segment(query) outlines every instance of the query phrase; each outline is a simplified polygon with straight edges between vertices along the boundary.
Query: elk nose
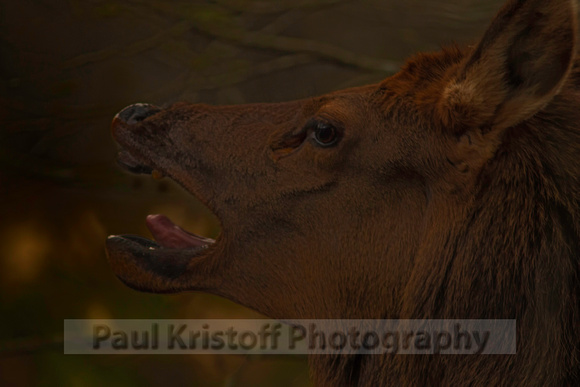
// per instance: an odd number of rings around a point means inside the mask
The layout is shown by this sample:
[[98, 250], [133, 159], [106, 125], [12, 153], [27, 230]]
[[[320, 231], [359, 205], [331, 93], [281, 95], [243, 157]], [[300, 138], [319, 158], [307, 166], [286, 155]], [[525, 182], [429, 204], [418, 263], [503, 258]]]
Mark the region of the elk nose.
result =
[[132, 125], [142, 121], [151, 116], [162, 110], [158, 107], [150, 104], [137, 103], [139, 104], [134, 104], [127, 107], [117, 114], [115, 118], [119, 119], [129, 125]]

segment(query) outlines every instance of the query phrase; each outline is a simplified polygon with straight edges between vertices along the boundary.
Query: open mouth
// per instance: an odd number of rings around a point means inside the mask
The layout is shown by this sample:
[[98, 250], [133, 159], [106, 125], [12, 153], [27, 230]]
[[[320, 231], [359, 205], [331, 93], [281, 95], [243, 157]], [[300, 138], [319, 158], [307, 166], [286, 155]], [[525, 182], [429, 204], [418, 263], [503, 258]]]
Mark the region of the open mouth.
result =
[[[132, 235], [118, 235], [110, 236], [109, 240], [118, 238], [125, 239], [139, 245], [140, 249], [145, 248], [149, 250], [170, 249], [177, 249], [190, 250], [191, 253], [200, 252], [214, 244], [215, 240], [192, 233], [183, 229], [172, 222], [167, 216], [160, 214], [147, 215], [146, 224], [154, 239], [150, 240], [143, 237]], [[132, 173], [139, 174], [150, 174], [157, 179], [162, 178], [163, 174], [157, 170], [140, 163], [126, 150], [122, 150], [119, 154], [118, 159], [118, 164], [124, 169]]]
[[[147, 226], [153, 236], [153, 240], [138, 235], [113, 235], [109, 236], [106, 243], [107, 255], [119, 278], [128, 285], [139, 290], [152, 291], [160, 291], [163, 286], [157, 283], [167, 280], [172, 280], [181, 276], [185, 273], [193, 260], [197, 260], [208, 255], [216, 241], [212, 239], [189, 232], [174, 224], [167, 216], [159, 214], [147, 215], [146, 222]], [[140, 160], [145, 158], [138, 152], [130, 152], [123, 148], [119, 153], [117, 161], [120, 167], [131, 173], [140, 174], [150, 174], [155, 178], [164, 177], [161, 172]], [[129, 124], [116, 118], [113, 122], [113, 135], [122, 146], [124, 141], [119, 141], [116, 135], [120, 132], [127, 135]]]
[[[169, 218], [164, 215], [148, 215], [146, 219], [146, 224], [154, 238], [155, 242], [151, 241], [147, 244], [150, 249], [164, 248], [181, 249], [187, 249], [208, 248], [211, 244], [215, 243], [215, 240], [208, 238], [189, 232], [174, 224]], [[139, 174], [151, 174], [153, 178], [158, 179], [162, 178], [163, 174], [157, 170], [145, 165], [141, 164], [124, 149], [119, 153], [118, 160], [118, 164], [124, 169], [132, 173]]]

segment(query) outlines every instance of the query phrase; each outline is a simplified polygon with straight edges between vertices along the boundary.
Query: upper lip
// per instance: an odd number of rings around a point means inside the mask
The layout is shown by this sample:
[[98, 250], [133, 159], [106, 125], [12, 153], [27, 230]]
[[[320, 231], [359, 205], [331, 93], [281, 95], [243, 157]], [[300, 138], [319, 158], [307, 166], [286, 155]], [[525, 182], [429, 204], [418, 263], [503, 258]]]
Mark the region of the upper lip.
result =
[[122, 149], [118, 154], [117, 162], [119, 166], [128, 171], [132, 173], [139, 174], [150, 174], [153, 172], [153, 168], [147, 165], [143, 164], [138, 161], [126, 150]]
[[111, 133], [114, 139], [120, 147], [120, 150], [118, 154], [117, 162], [120, 167], [130, 172], [138, 174], [148, 174], [152, 172], [154, 168], [151, 161], [143, 162], [143, 152], [136, 152], [133, 148], [138, 147], [138, 135], [135, 134], [133, 127], [139, 125], [140, 122], [131, 123], [131, 124], [124, 121], [117, 115], [113, 120], [111, 127]]

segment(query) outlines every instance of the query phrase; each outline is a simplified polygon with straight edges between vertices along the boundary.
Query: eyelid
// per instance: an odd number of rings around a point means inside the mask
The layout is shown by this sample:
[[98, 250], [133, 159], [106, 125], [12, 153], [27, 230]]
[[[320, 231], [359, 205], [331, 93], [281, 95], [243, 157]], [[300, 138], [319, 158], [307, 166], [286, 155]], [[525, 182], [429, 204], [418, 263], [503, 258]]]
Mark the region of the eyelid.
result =
[[312, 131], [313, 131], [321, 125], [319, 124], [325, 124], [333, 127], [340, 133], [342, 133], [342, 127], [337, 123], [333, 120], [327, 118], [323, 116], [318, 116], [311, 118], [304, 126], [303, 130]]
[[309, 132], [314, 132], [315, 129], [319, 126], [320, 120], [317, 118], [311, 118], [304, 126], [303, 130]]

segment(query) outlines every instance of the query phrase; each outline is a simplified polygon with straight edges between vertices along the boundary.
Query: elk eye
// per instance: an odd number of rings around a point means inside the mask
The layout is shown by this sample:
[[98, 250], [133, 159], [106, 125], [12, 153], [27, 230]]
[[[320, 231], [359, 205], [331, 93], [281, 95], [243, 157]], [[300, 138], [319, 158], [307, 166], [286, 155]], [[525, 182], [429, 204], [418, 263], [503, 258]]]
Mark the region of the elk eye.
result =
[[318, 145], [325, 147], [329, 147], [334, 145], [338, 142], [339, 134], [335, 127], [327, 123], [318, 123], [314, 130], [314, 138]]

